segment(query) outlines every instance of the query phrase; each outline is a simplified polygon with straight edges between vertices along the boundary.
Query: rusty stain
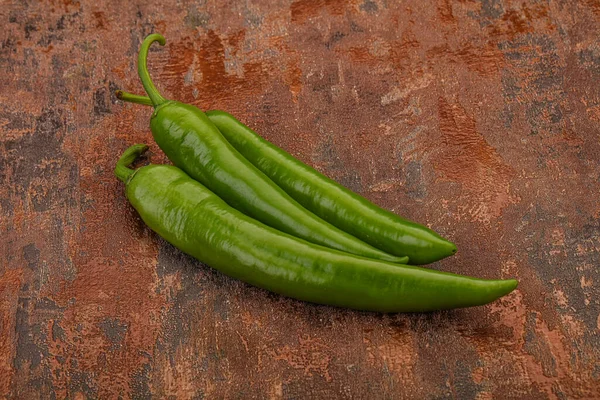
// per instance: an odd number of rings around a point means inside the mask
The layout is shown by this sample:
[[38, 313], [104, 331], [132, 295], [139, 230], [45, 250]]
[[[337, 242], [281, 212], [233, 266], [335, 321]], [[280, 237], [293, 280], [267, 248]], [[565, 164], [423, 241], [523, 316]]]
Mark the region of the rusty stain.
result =
[[600, 0], [587, 0], [583, 2], [590, 8], [596, 17], [600, 19]]
[[[196, 50], [194, 42], [191, 38], [187, 38], [180, 42], [171, 45], [168, 56], [162, 55], [156, 58], [168, 60], [164, 66], [162, 73], [154, 79], [158, 82], [164, 82], [167, 86], [165, 96], [172, 96], [180, 101], [199, 104], [202, 109], [209, 109], [218, 103], [222, 107], [235, 100], [235, 96], [249, 96], [259, 93], [263, 84], [267, 78], [268, 71], [266, 66], [258, 62], [247, 62], [240, 66], [241, 71], [240, 75], [227, 71], [224, 42], [231, 44], [236, 50], [243, 45], [244, 31], [240, 31], [224, 40], [213, 31], [208, 31], [200, 44], [200, 48]], [[186, 75], [190, 77], [188, 84], [185, 79]]]
[[506, 38], [513, 39], [520, 35], [528, 33], [534, 32], [538, 26], [543, 26], [546, 31], [552, 32], [555, 28], [549, 16], [549, 6], [544, 3], [533, 3], [535, 4], [522, 3], [520, 9], [515, 8], [507, 9], [501, 18], [493, 21], [490, 25], [485, 28], [490, 30], [490, 35], [494, 38]]
[[302, 88], [302, 71], [297, 64], [297, 60], [293, 60], [288, 63], [286, 73], [284, 77], [284, 81], [290, 88], [290, 90], [294, 97], [294, 102], [297, 102], [298, 96]]
[[453, 2], [450, 0], [440, 0], [438, 6], [438, 11], [439, 17], [441, 22], [450, 24], [456, 22], [455, 18], [453, 14], [452, 6]]
[[94, 20], [94, 27], [100, 29], [107, 29], [106, 27], [107, 23], [108, 25], [105, 13], [101, 11], [97, 11], [92, 13]]
[[[0, 157], [0, 398], [520, 398], [543, 399], [600, 397], [600, 307], [598, 300], [600, 245], [599, 96], [593, 89], [600, 75], [597, 41], [600, 11], [598, 0], [551, 2], [440, 0], [431, 7], [416, 0], [404, 1], [400, 7], [376, 0], [220, 3], [181, 1], [174, 7], [127, 3], [61, 1], [8, 3], [0, 19]], [[149, 59], [152, 78], [165, 97], [231, 112], [269, 140], [375, 202], [444, 233], [459, 244], [459, 254], [431, 267], [485, 277], [519, 277], [519, 290], [487, 307], [421, 315], [381, 315], [317, 306], [283, 298], [226, 277], [185, 256], [147, 229], [129, 205], [112, 171], [118, 155], [131, 143], [148, 142], [152, 150], [139, 164], [168, 162], [148, 132], [150, 108], [118, 102], [111, 93], [119, 88], [142, 93], [136, 73], [136, 53], [144, 35], [158, 31], [167, 37], [166, 47], [153, 46]]]
[[507, 206], [510, 201], [509, 187], [511, 178], [514, 174], [514, 170], [504, 162], [495, 149], [491, 147], [479, 133], [476, 127], [476, 121], [468, 115], [460, 104], [453, 104], [440, 97], [439, 102], [439, 119], [443, 145], [436, 157], [433, 166], [441, 173], [443, 178], [460, 183], [467, 189], [474, 193], [470, 196], [473, 200], [479, 199], [471, 208], [469, 212], [475, 219], [488, 222], [501, 214], [503, 208]]
[[290, 7], [291, 18], [292, 22], [301, 23], [307, 19], [318, 15], [324, 8], [330, 15], [342, 15], [349, 5], [345, 0], [295, 0]]

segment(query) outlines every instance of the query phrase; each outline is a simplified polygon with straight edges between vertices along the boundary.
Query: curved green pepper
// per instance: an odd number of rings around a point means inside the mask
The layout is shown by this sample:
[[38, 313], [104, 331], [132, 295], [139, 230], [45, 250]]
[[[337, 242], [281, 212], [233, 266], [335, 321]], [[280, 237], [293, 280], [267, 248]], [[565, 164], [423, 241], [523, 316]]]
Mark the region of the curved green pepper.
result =
[[224, 137], [203, 112], [196, 107], [179, 102], [166, 100], [158, 92], [151, 80], [147, 68], [147, 56], [150, 45], [157, 40], [162, 46], [166, 42], [161, 35], [153, 34], [145, 38], [140, 50], [138, 62], [138, 72], [143, 85], [155, 108], [150, 121], [151, 131], [156, 142], [174, 164], [195, 179], [205, 185], [233, 207], [254, 218], [274, 228], [318, 244], [355, 254], [393, 262], [406, 262], [405, 258], [388, 254], [331, 225], [303, 207], [240, 154]]
[[[251, 129], [225, 111], [213, 110], [205, 113], [233, 147], [295, 200], [303, 206], [328, 222], [373, 246], [391, 254], [409, 256], [410, 264], [421, 265], [430, 263], [456, 253], [456, 246], [425, 226], [407, 220], [387, 210], [381, 208], [322, 174], [261, 137]], [[121, 91], [117, 91], [117, 97], [122, 100], [145, 105], [152, 105], [150, 98]]]
[[483, 305], [509, 293], [517, 286], [517, 280], [484, 280], [410, 266], [404, 266], [353, 255], [320, 246], [278, 231], [251, 218], [229, 206], [215, 194], [174, 166], [150, 165], [134, 170], [126, 167], [148, 147], [144, 145], [134, 145], [125, 152], [117, 163], [115, 173], [120, 180], [126, 183], [126, 196], [148, 226], [169, 242], [184, 252], [228, 275], [264, 289], [304, 301], [363, 310], [395, 312], [429, 311]]
[[247, 159], [293, 198], [306, 208], [333, 225], [373, 246], [391, 254], [408, 256], [411, 264], [420, 265], [430, 263], [456, 253], [456, 246], [442, 237], [432, 230], [419, 224], [406, 220], [391, 212], [381, 208], [322, 174], [261, 137], [251, 129], [226, 112], [216, 110], [205, 113], [217, 127], [226, 139]]

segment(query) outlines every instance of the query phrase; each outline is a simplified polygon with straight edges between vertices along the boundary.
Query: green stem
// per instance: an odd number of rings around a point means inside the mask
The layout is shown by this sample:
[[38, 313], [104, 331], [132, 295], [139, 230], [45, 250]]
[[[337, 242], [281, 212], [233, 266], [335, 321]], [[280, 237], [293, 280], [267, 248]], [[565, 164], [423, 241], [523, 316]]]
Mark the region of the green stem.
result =
[[133, 161], [147, 150], [148, 146], [144, 144], [136, 144], [131, 146], [125, 151], [117, 162], [114, 172], [118, 179], [119, 179], [127, 185], [137, 170], [127, 168]]
[[137, 95], [127, 92], [121, 90], [117, 90], [115, 93], [117, 98], [123, 101], [128, 102], [144, 105], [153, 106], [152, 100], [149, 97]]
[[153, 83], [150, 77], [147, 66], [147, 60], [149, 48], [152, 43], [157, 42], [161, 45], [165, 45], [165, 38], [159, 34], [151, 34], [145, 38], [141, 46], [138, 58], [138, 74], [146, 91], [152, 102], [154, 107], [155, 107], [167, 101], [162, 97]]

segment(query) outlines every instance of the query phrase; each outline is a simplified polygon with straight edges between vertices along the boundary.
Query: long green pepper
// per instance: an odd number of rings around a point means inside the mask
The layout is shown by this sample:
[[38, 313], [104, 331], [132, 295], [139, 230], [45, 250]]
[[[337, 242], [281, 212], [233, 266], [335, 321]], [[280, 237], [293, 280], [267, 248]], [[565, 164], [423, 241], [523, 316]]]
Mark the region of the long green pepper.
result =
[[126, 184], [126, 196], [148, 226], [169, 242], [184, 252], [228, 275], [264, 289], [304, 301], [363, 310], [386, 312], [417, 312], [483, 305], [509, 293], [517, 286], [517, 280], [485, 280], [365, 258], [320, 246], [278, 231], [251, 218], [231, 207], [216, 195], [177, 167], [162, 165], [150, 165], [134, 170], [126, 167], [148, 148], [144, 145], [134, 145], [125, 151], [117, 163], [114, 174]]
[[142, 43], [138, 59], [138, 72], [143, 85], [155, 109], [151, 117], [150, 126], [155, 141], [173, 163], [188, 174], [194, 179], [203, 184], [233, 207], [254, 218], [276, 229], [324, 246], [372, 258], [401, 263], [408, 261], [405, 257], [391, 255], [368, 244], [326, 222], [300, 205], [263, 173], [254, 166], [235, 149], [201, 110], [196, 107], [179, 102], [167, 100], [160, 95], [150, 78], [147, 68], [147, 56], [150, 45], [156, 41], [164, 46], [165, 40], [161, 35], [151, 34]]

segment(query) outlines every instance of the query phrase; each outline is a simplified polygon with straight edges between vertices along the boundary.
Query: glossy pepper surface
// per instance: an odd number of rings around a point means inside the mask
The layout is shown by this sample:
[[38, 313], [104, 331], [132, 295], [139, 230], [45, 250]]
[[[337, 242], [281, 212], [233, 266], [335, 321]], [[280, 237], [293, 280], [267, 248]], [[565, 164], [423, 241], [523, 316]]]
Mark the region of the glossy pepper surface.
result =
[[[333, 225], [373, 246], [391, 254], [408, 256], [411, 264], [420, 265], [430, 263], [456, 253], [456, 246], [428, 228], [403, 218], [387, 210], [381, 208], [322, 174], [261, 137], [251, 129], [225, 111], [213, 110], [205, 113], [229, 143], [249, 161], [304, 207]], [[150, 98], [119, 91], [118, 97], [126, 101], [147, 105], [152, 105]]]
[[292, 156], [287, 152], [264, 139], [230, 114], [222, 111], [207, 111], [207, 115], [229, 142], [254, 165], [303, 206], [328, 222], [377, 248], [394, 255], [407, 255], [410, 259], [409, 263], [418, 265], [430, 263], [456, 253], [456, 246], [433, 231], [419, 224], [406, 220], [391, 212], [377, 206], [368, 200], [348, 189]]
[[126, 167], [148, 147], [144, 145], [134, 145], [125, 152], [117, 164], [114, 174], [126, 184], [126, 196], [146, 224], [166, 240], [189, 255], [230, 276], [267, 290], [304, 301], [363, 310], [394, 312], [429, 311], [483, 305], [511, 292], [518, 285], [516, 280], [485, 280], [365, 258], [323, 247], [278, 231], [251, 218], [231, 207], [205, 187], [174, 166], [150, 165], [134, 170]]
[[205, 185], [229, 204], [243, 213], [279, 230], [318, 244], [355, 254], [395, 262], [406, 262], [405, 258], [388, 254], [331, 225], [303, 207], [237, 151], [224, 137], [203, 112], [196, 107], [179, 102], [167, 100], [160, 95], [149, 76], [146, 64], [149, 46], [156, 41], [163, 45], [165, 41], [161, 35], [153, 34], [145, 39], [140, 50], [138, 62], [138, 73], [155, 109], [151, 118], [150, 125], [154, 139], [172, 162], [196, 180]]

